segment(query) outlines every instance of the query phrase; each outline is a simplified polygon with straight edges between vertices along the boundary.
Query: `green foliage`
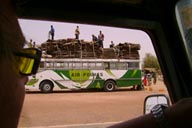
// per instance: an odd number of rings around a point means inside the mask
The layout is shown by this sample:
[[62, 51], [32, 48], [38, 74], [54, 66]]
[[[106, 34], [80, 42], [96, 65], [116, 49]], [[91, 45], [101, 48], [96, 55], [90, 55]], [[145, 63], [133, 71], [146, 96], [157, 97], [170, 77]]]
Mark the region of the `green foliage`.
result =
[[153, 55], [149, 53], [146, 53], [146, 54], [143, 60], [143, 68], [153, 68], [157, 71], [161, 70], [160, 69], [159, 63], [156, 57]]

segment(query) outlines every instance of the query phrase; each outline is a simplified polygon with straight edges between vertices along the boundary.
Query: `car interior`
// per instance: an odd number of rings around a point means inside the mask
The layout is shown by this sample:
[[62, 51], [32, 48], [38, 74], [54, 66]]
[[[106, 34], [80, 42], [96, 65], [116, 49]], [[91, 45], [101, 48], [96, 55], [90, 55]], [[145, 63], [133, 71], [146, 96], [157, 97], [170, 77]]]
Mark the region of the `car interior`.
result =
[[150, 36], [153, 45], [163, 74], [164, 82], [167, 88], [169, 95], [171, 104], [173, 104], [179, 100], [183, 98], [192, 96], [192, 88], [190, 80], [192, 79], [192, 74], [191, 41], [191, 37], [192, 18], [189, 17], [192, 12], [192, 0], [78, 0], [80, 1], [72, 0], [68, 1], [58, 0], [51, 1], [37, 0], [21, 0], [18, 4], [16, 9], [18, 17], [24, 19], [29, 19], [51, 21], [67, 22], [96, 25], [101, 25], [105, 26], [141, 30], [145, 32]]

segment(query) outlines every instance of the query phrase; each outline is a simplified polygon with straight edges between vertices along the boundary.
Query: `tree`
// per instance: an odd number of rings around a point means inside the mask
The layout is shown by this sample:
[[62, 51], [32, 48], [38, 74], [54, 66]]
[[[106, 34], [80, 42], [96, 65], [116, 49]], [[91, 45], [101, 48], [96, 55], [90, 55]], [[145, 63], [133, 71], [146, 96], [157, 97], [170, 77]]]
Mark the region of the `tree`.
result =
[[157, 71], [160, 71], [160, 68], [159, 63], [156, 57], [150, 53], [146, 53], [146, 54], [143, 60], [143, 66], [141, 67], [146, 68], [153, 68]]

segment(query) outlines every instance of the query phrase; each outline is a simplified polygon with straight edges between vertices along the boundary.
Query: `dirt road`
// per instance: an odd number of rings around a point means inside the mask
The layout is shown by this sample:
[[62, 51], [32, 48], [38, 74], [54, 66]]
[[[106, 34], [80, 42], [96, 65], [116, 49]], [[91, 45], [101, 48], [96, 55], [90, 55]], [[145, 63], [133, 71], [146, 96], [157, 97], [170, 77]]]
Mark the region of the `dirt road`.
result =
[[102, 124], [109, 125], [113, 123], [130, 119], [139, 116], [143, 114], [143, 107], [144, 99], [147, 95], [160, 93], [167, 94], [166, 89], [161, 81], [157, 81], [157, 85], [153, 85], [149, 87], [142, 91], [134, 91], [128, 88], [126, 89], [121, 89], [117, 91], [113, 92], [85, 91], [68, 91], [56, 92], [48, 94], [44, 94], [37, 92], [31, 92], [26, 94], [23, 110], [21, 116], [19, 127], [21, 128], [25, 127], [29, 128], [29, 127], [33, 128], [48, 127], [75, 127], [81, 124], [85, 127], [85, 125], [88, 126], [90, 124]]

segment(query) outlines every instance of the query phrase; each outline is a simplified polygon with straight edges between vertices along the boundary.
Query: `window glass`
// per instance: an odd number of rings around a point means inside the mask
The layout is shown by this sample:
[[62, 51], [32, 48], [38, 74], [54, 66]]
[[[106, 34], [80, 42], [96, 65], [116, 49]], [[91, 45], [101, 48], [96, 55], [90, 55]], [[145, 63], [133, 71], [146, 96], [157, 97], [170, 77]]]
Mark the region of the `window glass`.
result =
[[68, 63], [69, 69], [73, 69], [74, 65], [73, 67], [74, 63], [70, 62]]
[[192, 66], [192, 0], [182, 0], [178, 2], [176, 6], [176, 11], [177, 19], [179, 26], [184, 42], [185, 47], [191, 64]]
[[89, 65], [89, 69], [96, 69], [96, 64], [95, 63], [91, 63], [90, 61]]
[[110, 69], [110, 63], [108, 62], [104, 62], [105, 69]]
[[40, 68], [44, 68], [44, 63], [45, 62], [41, 61], [39, 66]]
[[[26, 86], [27, 91], [32, 93], [26, 93], [25, 102], [21, 116], [19, 127], [92, 127], [105, 127], [117, 122], [135, 118], [143, 114], [143, 103], [145, 96], [152, 94], [159, 93], [168, 94], [163, 82], [163, 77], [159, 77], [159, 73], [146, 84], [151, 86], [144, 86], [144, 88], [139, 91], [139, 86], [143, 81], [143, 77], [141, 77], [141, 68], [138, 66], [146, 62], [143, 67], [150, 71], [154, 71], [148, 62], [143, 60], [155, 60], [156, 56], [149, 36], [144, 32], [140, 30], [102, 26], [83, 24], [78, 24], [61, 22], [41, 21], [19, 19], [19, 21], [23, 32], [28, 42], [31, 39], [36, 42], [36, 47], [43, 47], [45, 60], [50, 60], [50, 62], [41, 63], [41, 67], [45, 66], [40, 75], [36, 74], [36, 79], [31, 79], [34, 85]], [[98, 36], [101, 30], [104, 35], [103, 48], [98, 46], [102, 42], [96, 42], [92, 41], [92, 35]], [[49, 29], [52, 24], [55, 29], [55, 33], [54, 40], [51, 39], [49, 33]], [[44, 89], [53, 89], [50, 95], [43, 94], [39, 88]], [[79, 40], [75, 39], [75, 30], [78, 25], [80, 33]], [[111, 89], [114, 85], [116, 90], [113, 92], [105, 92], [103, 86], [106, 89]], [[52, 56], [52, 55], [64, 57], [60, 60]], [[132, 62], [136, 56], [139, 62]], [[91, 43], [85, 47], [83, 43]], [[146, 53], [150, 53], [152, 56], [146, 56]], [[44, 83], [45, 88], [42, 88], [42, 83]], [[41, 80], [45, 80], [47, 82], [41, 82]], [[139, 49], [139, 52], [133, 51]], [[82, 57], [87, 57], [87, 59], [83, 59]], [[54, 68], [59, 70], [50, 70]], [[48, 70], [44, 74], [44, 70]], [[114, 48], [109, 47], [114, 45]], [[128, 58], [132, 61], [127, 61]], [[103, 52], [105, 56], [101, 55]], [[157, 82], [153, 81], [155, 78]], [[113, 59], [118, 56], [119, 58]]]
[[54, 64], [54, 68], [58, 69], [62, 69], [66, 67], [65, 63], [61, 62], [55, 62]]
[[117, 69], [116, 64], [118, 63], [110, 63], [110, 69]]
[[82, 65], [82, 69], [89, 69], [89, 63], [85, 62], [83, 62]]
[[95, 63], [96, 69], [100, 70], [103, 69], [103, 63], [99, 62], [97, 63]]
[[128, 63], [124, 62], [125, 63], [118, 63], [117, 66], [118, 64], [118, 69], [121, 70], [122, 69], [123, 70], [127, 70], [128, 68]]
[[66, 62], [62, 62], [64, 63], [61, 63], [62, 68], [64, 69], [68, 69], [68, 63]]
[[139, 63], [137, 62], [128, 62], [128, 68], [139, 68]]
[[55, 65], [51, 62], [45, 62], [45, 68], [53, 68], [54, 66]]

